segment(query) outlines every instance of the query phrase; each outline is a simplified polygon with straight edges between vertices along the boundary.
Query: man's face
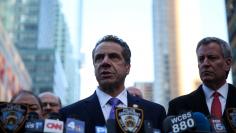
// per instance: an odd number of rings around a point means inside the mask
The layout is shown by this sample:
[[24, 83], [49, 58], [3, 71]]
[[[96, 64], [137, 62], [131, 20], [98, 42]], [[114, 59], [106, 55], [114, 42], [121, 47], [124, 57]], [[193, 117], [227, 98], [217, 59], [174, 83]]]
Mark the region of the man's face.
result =
[[42, 113], [41, 106], [40, 108], [40, 103], [38, 101], [33, 95], [27, 94], [22, 94], [18, 96], [17, 96], [15, 100], [14, 99], [13, 103], [24, 104], [26, 104], [28, 107], [28, 113], [30, 112], [34, 112], [38, 113], [38, 114], [41, 118]]
[[213, 42], [211, 44], [205, 45], [200, 46], [198, 50], [197, 51], [198, 61], [198, 65], [200, 77], [204, 84], [213, 83], [219, 83], [221, 84], [225, 83], [226, 79], [226, 71], [229, 71], [230, 69], [231, 63], [231, 59], [229, 58], [224, 58], [220, 46]]
[[44, 116], [48, 114], [49, 113], [54, 112], [58, 113], [60, 108], [61, 108], [60, 105], [58, 98], [52, 95], [48, 94], [43, 94], [45, 95], [41, 96], [40, 97], [43, 107]]
[[95, 50], [94, 55], [93, 62], [95, 70], [95, 75], [98, 82], [101, 88], [105, 89], [115, 85], [120, 85], [124, 84], [124, 81], [126, 76], [129, 72], [130, 68], [130, 64], [126, 64], [123, 55], [122, 57], [122, 52], [123, 50], [121, 46], [120, 45], [113, 42], [102, 42]]

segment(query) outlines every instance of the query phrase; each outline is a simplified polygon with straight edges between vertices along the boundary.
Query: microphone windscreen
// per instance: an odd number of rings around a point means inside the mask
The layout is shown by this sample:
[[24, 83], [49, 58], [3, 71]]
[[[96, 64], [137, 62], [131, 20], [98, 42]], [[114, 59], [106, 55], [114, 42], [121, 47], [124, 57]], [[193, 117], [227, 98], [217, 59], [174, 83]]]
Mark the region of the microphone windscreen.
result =
[[152, 122], [148, 120], [144, 120], [144, 124], [143, 122], [144, 126], [144, 132], [147, 133], [153, 133], [153, 126]]
[[48, 119], [58, 120], [62, 120], [62, 118], [61, 114], [54, 112], [52, 112], [48, 114]]
[[34, 112], [29, 112], [27, 118], [29, 120], [34, 120], [39, 119], [39, 117], [38, 113]]
[[211, 131], [211, 127], [209, 122], [207, 118], [206, 119], [205, 115], [199, 112], [194, 112], [193, 111], [192, 116], [195, 122], [195, 126], [194, 127], [191, 131], [197, 132], [200, 133], [209, 133]]
[[116, 129], [117, 131], [116, 126], [116, 121], [113, 119], [108, 119], [106, 124], [107, 130], [108, 133], [116, 133], [117, 132]]
[[163, 121], [162, 128], [164, 132], [165, 133], [173, 132], [172, 131], [172, 125], [173, 125], [171, 121], [171, 119], [175, 118], [175, 116], [167, 116]]

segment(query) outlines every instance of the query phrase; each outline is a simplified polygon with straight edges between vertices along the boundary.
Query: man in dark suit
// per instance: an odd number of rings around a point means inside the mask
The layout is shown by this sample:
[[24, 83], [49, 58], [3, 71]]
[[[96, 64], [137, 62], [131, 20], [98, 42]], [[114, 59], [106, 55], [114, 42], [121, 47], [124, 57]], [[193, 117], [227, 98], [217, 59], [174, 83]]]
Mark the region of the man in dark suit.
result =
[[169, 104], [168, 115], [176, 115], [182, 113], [186, 111], [200, 112], [204, 114], [208, 117], [215, 117], [222, 120], [224, 122], [228, 132], [233, 131], [226, 117], [226, 112], [228, 108], [236, 108], [236, 88], [232, 85], [226, 82], [230, 68], [232, 64], [232, 53], [229, 45], [225, 41], [215, 37], [208, 37], [201, 40], [198, 44], [196, 50], [198, 61], [199, 74], [203, 84], [199, 86], [199, 88], [191, 93], [183, 96], [178, 97], [170, 101]]
[[64, 120], [69, 117], [78, 116], [79, 119], [85, 122], [85, 133], [95, 133], [95, 126], [105, 126], [107, 119], [114, 119], [114, 118], [111, 112], [114, 108], [110, 103], [111, 99], [116, 99], [117, 101], [116, 107], [131, 107], [135, 106], [143, 110], [144, 114], [144, 120], [148, 120], [152, 122], [154, 128], [160, 129], [162, 122], [166, 115], [164, 107], [156, 103], [151, 102], [140, 98], [135, 97], [129, 94], [125, 88], [124, 84], [126, 76], [129, 74], [130, 68], [130, 63], [131, 53], [129, 48], [126, 42], [119, 38], [115, 36], [111, 35], [107, 35], [98, 41], [92, 53], [93, 63], [95, 70], [95, 75], [99, 85], [94, 93], [89, 97], [85, 99], [68, 106], [61, 109], [60, 112], [64, 118]]

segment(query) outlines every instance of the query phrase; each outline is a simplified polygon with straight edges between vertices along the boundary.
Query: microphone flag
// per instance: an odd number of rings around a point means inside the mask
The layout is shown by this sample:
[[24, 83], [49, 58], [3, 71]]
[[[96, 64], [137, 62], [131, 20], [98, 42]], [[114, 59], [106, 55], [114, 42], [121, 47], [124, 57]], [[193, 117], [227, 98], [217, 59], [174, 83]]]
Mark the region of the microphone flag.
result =
[[25, 126], [25, 133], [32, 133], [30, 132], [38, 133], [42, 133], [44, 129], [44, 120], [43, 119], [40, 119], [36, 120], [32, 120], [26, 121]]
[[144, 114], [142, 109], [137, 108], [133, 107], [129, 107], [125, 108], [117, 108], [116, 111], [116, 120], [119, 126], [123, 132], [126, 132], [137, 133], [140, 129], [142, 126], [144, 117], [143, 113]]
[[107, 128], [104, 126], [95, 126], [95, 129], [96, 133], [107, 133]]
[[0, 106], [0, 126], [1, 130], [5, 133], [11, 132], [12, 133], [17, 133], [23, 126], [26, 119], [27, 110], [27, 106], [23, 105], [24, 104], [7, 103], [1, 103]]
[[216, 117], [211, 117], [210, 120], [211, 126], [213, 131], [217, 133], [227, 133], [227, 132], [223, 123], [222, 120]]
[[64, 123], [62, 121], [58, 120], [49, 119], [45, 119], [44, 126], [44, 131], [43, 129], [44, 132], [55, 133], [63, 133], [64, 125]]
[[187, 113], [183, 113], [173, 117], [173, 118], [170, 119], [171, 123], [172, 131], [173, 133], [177, 133], [187, 131], [187, 130], [192, 128], [195, 127], [196, 124], [193, 118], [192, 113], [193, 112], [185, 112]]
[[66, 123], [66, 133], [84, 133], [85, 131], [85, 122], [71, 118], [67, 118]]

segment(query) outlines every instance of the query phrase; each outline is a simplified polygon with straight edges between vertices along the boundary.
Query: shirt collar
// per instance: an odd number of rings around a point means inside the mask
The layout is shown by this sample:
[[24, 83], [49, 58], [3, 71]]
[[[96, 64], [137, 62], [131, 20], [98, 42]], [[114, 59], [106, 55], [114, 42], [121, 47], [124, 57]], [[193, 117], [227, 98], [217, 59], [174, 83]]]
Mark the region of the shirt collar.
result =
[[[97, 95], [99, 100], [100, 104], [102, 107], [105, 106], [110, 99], [111, 98], [113, 98], [111, 96], [104, 92], [100, 89], [98, 88], [100, 87], [97, 87], [96, 92]], [[126, 106], [127, 106], [127, 92], [125, 88], [116, 98], [118, 98], [122, 103], [123, 104]]]
[[[226, 83], [220, 87], [217, 91], [219, 94], [220, 92], [221, 97], [224, 97], [222, 98], [227, 99], [228, 89], [228, 83]], [[210, 99], [212, 96], [214, 92], [215, 91], [211, 89], [204, 84], [202, 86], [204, 93], [206, 97], [206, 99]]]

